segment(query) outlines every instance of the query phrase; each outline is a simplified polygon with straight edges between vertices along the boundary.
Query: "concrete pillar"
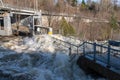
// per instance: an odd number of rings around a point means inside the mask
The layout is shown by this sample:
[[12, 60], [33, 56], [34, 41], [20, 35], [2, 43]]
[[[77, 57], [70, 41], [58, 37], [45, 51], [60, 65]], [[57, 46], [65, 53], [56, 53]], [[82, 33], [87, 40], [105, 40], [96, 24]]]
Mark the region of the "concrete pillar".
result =
[[5, 35], [8, 36], [12, 35], [12, 31], [11, 22], [10, 13], [5, 13], [4, 16], [4, 25], [5, 31]]

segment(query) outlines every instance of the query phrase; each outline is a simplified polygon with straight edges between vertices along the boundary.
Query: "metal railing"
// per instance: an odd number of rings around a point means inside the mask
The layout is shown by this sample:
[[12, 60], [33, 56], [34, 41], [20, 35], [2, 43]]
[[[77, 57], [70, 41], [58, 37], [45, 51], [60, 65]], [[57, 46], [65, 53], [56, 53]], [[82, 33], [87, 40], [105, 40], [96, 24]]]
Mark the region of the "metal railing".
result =
[[[113, 57], [120, 60], [120, 50], [114, 49], [110, 47], [112, 46], [109, 45], [107, 46], [95, 43], [96, 42], [92, 43], [88, 42], [84, 42], [83, 47], [83, 55], [86, 56], [90, 56], [93, 60], [94, 61], [99, 61], [105, 63], [109, 69], [111, 66], [116, 66], [111, 64], [112, 60], [111, 58]], [[87, 47], [91, 47], [91, 50], [90, 48], [91, 51], [87, 50], [86, 51]], [[100, 56], [102, 57], [99, 57]]]
[[83, 41], [80, 45], [76, 45], [70, 42], [59, 39], [51, 36], [52, 38], [52, 40], [53, 38], [55, 42], [60, 43], [60, 45], [61, 45], [69, 49], [69, 55], [71, 55], [73, 53], [79, 54], [80, 53], [78, 52], [83, 50], [79, 50], [81, 49], [79, 48], [83, 46]]
[[[98, 61], [103, 63], [107, 66], [106, 67], [110, 68], [111, 67], [116, 67], [113, 62], [115, 61], [112, 62], [112, 58], [116, 58], [116, 59], [120, 60], [120, 50], [115, 49], [111, 47], [108, 43], [109, 42], [102, 43], [104, 44], [100, 44], [93, 42], [89, 42], [85, 41], [78, 45], [76, 45], [72, 43], [58, 39], [54, 37], [52, 37], [54, 40], [58, 42], [65, 47], [67, 47], [69, 50], [69, 55], [70, 55], [74, 52], [81, 55], [86, 56], [84, 57], [89, 56], [94, 62]], [[73, 52], [71, 51], [74, 50]], [[62, 44], [63, 43], [65, 44]]]

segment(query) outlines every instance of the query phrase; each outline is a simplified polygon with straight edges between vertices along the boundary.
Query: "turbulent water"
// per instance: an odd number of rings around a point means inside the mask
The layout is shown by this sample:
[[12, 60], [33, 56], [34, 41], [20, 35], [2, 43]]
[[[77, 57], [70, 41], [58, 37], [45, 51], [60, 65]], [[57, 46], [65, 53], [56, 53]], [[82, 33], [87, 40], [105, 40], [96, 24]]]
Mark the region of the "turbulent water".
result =
[[[0, 80], [95, 80], [94, 78], [89, 75], [87, 75], [77, 66], [76, 61], [79, 56], [77, 55], [73, 56], [69, 56], [69, 52], [67, 48], [63, 47], [58, 47], [61, 45], [55, 46], [56, 45], [50, 36], [46, 35], [41, 35], [43, 36], [36, 36], [32, 38], [17, 38], [8, 42], [1, 44], [0, 51], [0, 75], [1, 79]], [[105, 80], [100, 78], [96, 80]], [[63, 48], [63, 52], [62, 50]]]

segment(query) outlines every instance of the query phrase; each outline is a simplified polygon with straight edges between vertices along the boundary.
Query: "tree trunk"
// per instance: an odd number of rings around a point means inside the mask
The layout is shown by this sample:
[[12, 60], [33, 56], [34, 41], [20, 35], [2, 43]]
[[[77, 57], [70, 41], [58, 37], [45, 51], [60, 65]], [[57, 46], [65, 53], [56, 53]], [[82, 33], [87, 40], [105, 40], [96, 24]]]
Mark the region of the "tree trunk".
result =
[[111, 29], [111, 37], [110, 37], [112, 40], [113, 36], [113, 29]]

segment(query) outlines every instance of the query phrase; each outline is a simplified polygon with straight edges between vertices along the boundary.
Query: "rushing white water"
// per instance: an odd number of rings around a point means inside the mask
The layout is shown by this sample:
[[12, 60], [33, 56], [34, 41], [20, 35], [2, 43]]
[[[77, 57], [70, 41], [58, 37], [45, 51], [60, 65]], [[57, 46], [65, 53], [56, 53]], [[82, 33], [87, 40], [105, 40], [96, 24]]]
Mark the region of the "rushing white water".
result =
[[[59, 49], [58, 48], [56, 52], [57, 45], [56, 47], [54, 47], [52, 38], [50, 36], [46, 35], [41, 35], [43, 36], [36, 36], [32, 38], [28, 38], [28, 37], [23, 39], [21, 38], [15, 39], [14, 41], [10, 41], [6, 43], [4, 43], [0, 49], [0, 72], [1, 70], [3, 74], [8, 74], [12, 77], [9, 77], [9, 80], [93, 80], [95, 79], [88, 75], [87, 75], [77, 66], [76, 61], [79, 56], [78, 55], [74, 56], [76, 57], [70, 58], [73, 57], [68, 55], [68, 51], [64, 52], [59, 51]], [[7, 80], [6, 78], [2, 79], [2, 77], [0, 78], [3, 80]], [[97, 80], [101, 80], [103, 79], [99, 79]]]

